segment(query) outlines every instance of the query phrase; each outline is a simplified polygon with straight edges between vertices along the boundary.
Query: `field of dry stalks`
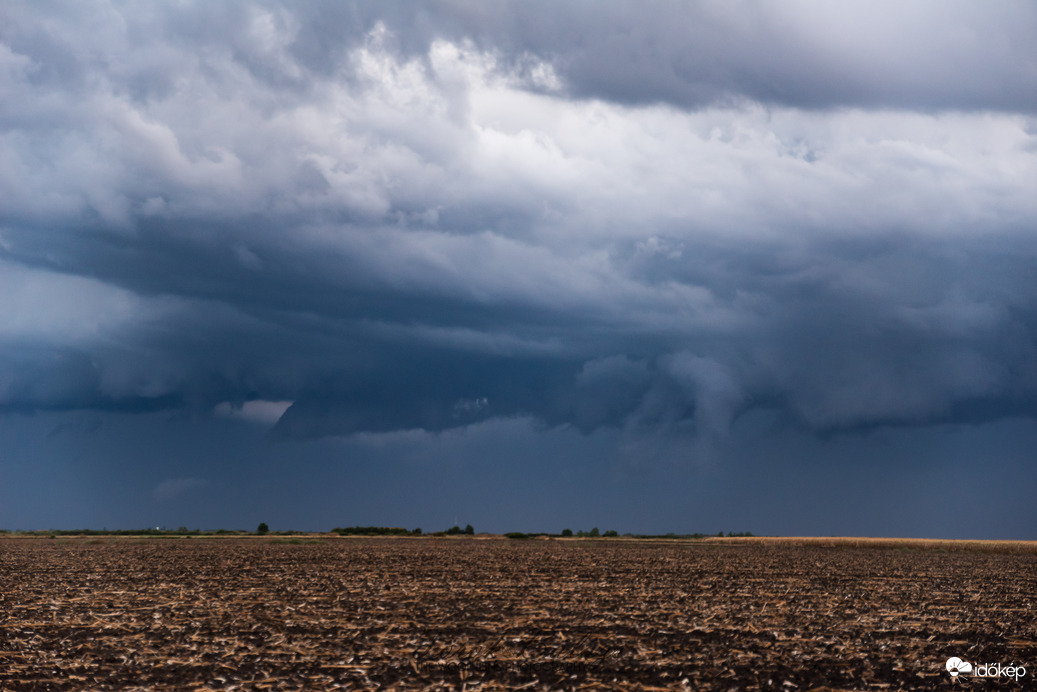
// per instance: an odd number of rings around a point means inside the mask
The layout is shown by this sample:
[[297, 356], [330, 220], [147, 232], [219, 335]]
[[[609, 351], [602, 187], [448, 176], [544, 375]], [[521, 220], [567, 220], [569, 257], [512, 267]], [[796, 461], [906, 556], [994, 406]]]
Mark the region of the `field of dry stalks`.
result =
[[[293, 543], [276, 539], [7, 539], [0, 539], [0, 689], [381, 689], [699, 689], [703, 690], [930, 689], [953, 685], [943, 666], [948, 657], [1037, 666], [1037, 550], [1032, 543], [1006, 546], [900, 542], [763, 540], [699, 541], [404, 539], [323, 539]], [[986, 688], [1020, 688], [1018, 683], [975, 680]]]

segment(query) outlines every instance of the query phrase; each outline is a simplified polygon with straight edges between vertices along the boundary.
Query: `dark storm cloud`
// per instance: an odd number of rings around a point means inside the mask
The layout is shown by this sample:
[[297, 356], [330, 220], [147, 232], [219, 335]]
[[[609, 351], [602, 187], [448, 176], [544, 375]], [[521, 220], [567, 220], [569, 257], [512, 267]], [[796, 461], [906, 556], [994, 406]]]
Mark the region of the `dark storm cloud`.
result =
[[639, 4], [356, 4], [46, 5], [6, 4], [0, 12], [0, 345], [0, 410], [178, 410], [270, 421], [289, 404], [274, 433], [298, 437], [419, 429], [439, 431], [503, 417], [530, 416], [547, 425], [721, 439], [738, 415], [773, 408], [784, 421], [816, 431], [1033, 415], [1037, 388], [1037, 202], [1037, 162], [1035, 15], [1030, 5]]
[[[542, 1], [493, 4], [448, 1], [427, 3], [418, 8], [407, 2], [360, 3], [308, 2], [283, 6], [276, 2], [200, 4], [189, 9], [167, 5], [72, 6], [56, 2], [7, 7], [4, 43], [39, 62], [35, 79], [86, 89], [98, 62], [137, 99], [162, 98], [176, 90], [176, 69], [214, 55], [225, 56], [256, 78], [302, 96], [315, 76], [343, 78], [341, 67], [379, 21], [393, 31], [388, 45], [404, 57], [425, 58], [435, 40], [467, 41], [500, 57], [504, 67], [528, 78], [541, 58], [550, 61], [572, 95], [629, 103], [665, 102], [694, 107], [737, 98], [808, 108], [861, 107], [994, 109], [1032, 112], [1037, 104], [1037, 52], [1031, 39], [1037, 29], [1037, 11], [1027, 2], [1003, 2], [992, 8], [968, 2], [880, 2], [833, 5], [817, 2], [756, 3], [582, 2], [561, 3]], [[135, 50], [132, 62], [92, 53], [69, 35], [83, 29], [110, 48]], [[232, 86], [232, 75], [216, 72], [211, 76]], [[45, 14], [65, 21], [38, 21]]]
[[1037, 52], [1031, 39], [1037, 29], [1037, 11], [1026, 2], [1001, 3], [995, 11], [966, 2], [861, 3], [833, 5], [821, 2], [765, 3], [682, 3], [537, 2], [515, 3], [502, 9], [478, 4], [453, 2], [440, 5], [441, 17], [396, 17], [408, 36], [436, 31], [458, 38], [474, 36], [479, 44], [514, 57], [531, 54], [550, 58], [574, 95], [630, 103], [669, 102], [686, 108], [740, 98], [805, 108], [860, 107], [1000, 109], [1033, 112], [1037, 104]]

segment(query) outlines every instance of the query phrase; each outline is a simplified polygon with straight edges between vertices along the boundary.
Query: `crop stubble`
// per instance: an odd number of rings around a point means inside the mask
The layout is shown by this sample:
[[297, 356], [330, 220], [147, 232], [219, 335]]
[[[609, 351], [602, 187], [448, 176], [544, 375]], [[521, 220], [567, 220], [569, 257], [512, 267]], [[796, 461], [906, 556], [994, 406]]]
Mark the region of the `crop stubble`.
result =
[[262, 540], [0, 539], [0, 689], [194, 689], [203, 688], [296, 689], [347, 688], [466, 689], [929, 689], [951, 685], [942, 663], [952, 654], [977, 662], [1037, 664], [1037, 555], [1031, 550], [997, 552], [790, 542], [517, 541], [457, 539], [329, 539], [299, 544]]

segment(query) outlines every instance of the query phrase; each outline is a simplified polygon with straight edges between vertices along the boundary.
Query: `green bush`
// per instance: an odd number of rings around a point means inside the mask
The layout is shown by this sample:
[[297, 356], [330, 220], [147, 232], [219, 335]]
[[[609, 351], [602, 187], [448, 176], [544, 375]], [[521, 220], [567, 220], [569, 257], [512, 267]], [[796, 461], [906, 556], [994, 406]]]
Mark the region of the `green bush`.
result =
[[571, 537], [573, 536], [573, 532], [571, 529], [567, 528], [562, 530], [561, 535], [563, 537]]
[[268, 533], [269, 529], [268, 525], [264, 521], [258, 525], [257, 530], [257, 534], [264, 534]]

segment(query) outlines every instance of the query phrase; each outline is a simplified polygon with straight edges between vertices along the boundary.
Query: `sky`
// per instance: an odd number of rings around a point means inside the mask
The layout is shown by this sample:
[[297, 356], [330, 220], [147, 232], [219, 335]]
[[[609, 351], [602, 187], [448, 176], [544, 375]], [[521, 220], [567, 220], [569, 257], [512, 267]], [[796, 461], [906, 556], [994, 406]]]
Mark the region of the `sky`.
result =
[[530, 2], [5, 2], [0, 5], [0, 528], [251, 528], [322, 530], [351, 524], [514, 531], [609, 530], [638, 533], [745, 531], [768, 535], [849, 535], [1037, 539], [1037, 41], [1037, 6], [1028, 2]]

